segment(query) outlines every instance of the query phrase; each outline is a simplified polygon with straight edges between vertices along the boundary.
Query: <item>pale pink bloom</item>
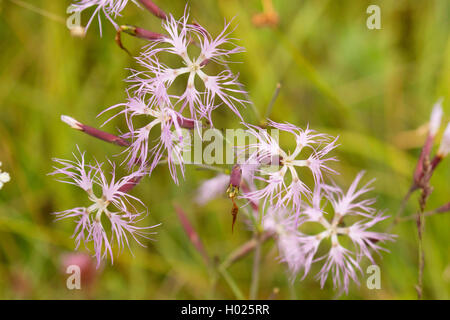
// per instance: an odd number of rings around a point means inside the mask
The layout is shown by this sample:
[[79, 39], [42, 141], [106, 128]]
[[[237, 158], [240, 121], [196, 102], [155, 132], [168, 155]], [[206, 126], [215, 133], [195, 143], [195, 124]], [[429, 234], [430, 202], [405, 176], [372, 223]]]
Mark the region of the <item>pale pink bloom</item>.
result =
[[100, 13], [103, 13], [108, 20], [113, 24], [116, 29], [119, 28], [117, 24], [114, 20], [123, 10], [129, 2], [137, 3], [133, 0], [80, 0], [75, 2], [69, 6], [69, 13], [77, 12], [81, 12], [86, 10], [90, 8], [94, 8], [94, 11], [85, 28], [87, 30], [91, 24], [94, 18], [97, 17], [98, 19], [100, 29], [100, 33], [102, 33], [102, 29]]
[[[265, 231], [274, 232], [281, 259], [287, 265], [294, 277], [302, 270], [304, 279], [310, 271], [313, 264], [323, 262], [322, 267], [317, 275], [320, 285], [324, 286], [330, 274], [335, 288], [340, 288], [347, 292], [351, 280], [358, 283], [358, 275], [361, 271], [361, 261], [366, 257], [371, 263], [375, 263], [372, 253], [378, 253], [382, 250], [388, 251], [379, 245], [385, 242], [393, 241], [395, 236], [370, 230], [373, 226], [387, 218], [382, 213], [378, 213], [371, 207], [373, 200], [358, 199], [362, 195], [370, 190], [366, 184], [362, 189], [357, 190], [357, 185], [363, 176], [360, 172], [346, 193], [338, 187], [321, 184], [314, 189], [312, 197], [309, 202], [303, 201], [300, 213], [283, 207], [279, 208], [269, 207], [263, 218], [263, 227]], [[305, 223], [320, 225], [323, 229], [315, 234], [306, 234]], [[325, 254], [318, 256], [319, 247], [327, 250]], [[332, 212], [328, 212], [326, 204], [331, 202]], [[343, 245], [343, 238], [350, 239], [350, 244]], [[348, 216], [354, 217], [349, 221], [343, 219]]]
[[[77, 157], [74, 153], [75, 161], [57, 159], [53, 160], [59, 165], [52, 174], [64, 176], [61, 182], [68, 183], [79, 187], [85, 191], [90, 204], [85, 206], [71, 209], [55, 213], [57, 220], [68, 218], [74, 218], [76, 223], [74, 234], [77, 250], [82, 241], [85, 245], [92, 240], [98, 267], [102, 259], [106, 259], [108, 254], [113, 261], [112, 243], [116, 241], [120, 250], [125, 243], [129, 249], [128, 234], [141, 245], [138, 237], [147, 238], [151, 234], [148, 230], [157, 226], [143, 227], [136, 227], [136, 223], [147, 210], [141, 200], [123, 191], [131, 181], [143, 175], [138, 171], [117, 180], [115, 174], [115, 165], [110, 162], [112, 169], [109, 179], [103, 172], [101, 163], [86, 164], [84, 153], [80, 153]], [[111, 226], [111, 235], [109, 238], [102, 222], [102, 217], [107, 217]], [[143, 209], [139, 212], [138, 207]]]
[[441, 158], [446, 157], [450, 152], [450, 124], [449, 122], [445, 130], [437, 153]]
[[[423, 183], [422, 179], [424, 178], [424, 164], [425, 160], [429, 157], [431, 152], [435, 137], [440, 127], [443, 114], [442, 105], [443, 98], [441, 98], [434, 105], [431, 114], [429, 122], [429, 132], [424, 145], [421, 151], [416, 167], [413, 178], [414, 180], [415, 187]], [[438, 155], [444, 150], [438, 150]], [[432, 164], [433, 168], [438, 164]]]
[[[119, 108], [124, 108], [115, 114], [109, 119], [105, 123], [109, 121], [113, 118], [121, 114], [125, 115], [128, 127], [128, 131], [122, 135], [122, 138], [131, 139], [131, 144], [126, 150], [128, 165], [130, 169], [137, 165], [144, 169], [150, 174], [153, 170], [163, 158], [167, 159], [168, 166], [173, 180], [178, 183], [177, 167], [184, 178], [184, 164], [183, 153], [191, 145], [183, 129], [192, 129], [196, 127], [196, 122], [183, 116], [168, 105], [157, 103], [153, 95], [149, 98], [146, 102], [144, 97], [129, 97], [126, 103], [115, 105], [102, 112], [103, 113]], [[150, 139], [150, 133], [157, 130], [159, 137], [156, 141]], [[136, 127], [133, 120], [139, 116], [141, 126]], [[149, 119], [146, 125], [142, 126], [142, 120]]]
[[[157, 39], [144, 48], [143, 52], [137, 59], [138, 63], [143, 67], [144, 71], [135, 71], [129, 80], [135, 84], [131, 87], [141, 94], [150, 92], [155, 95], [160, 103], [170, 104], [169, 101], [173, 99], [181, 114], [187, 106], [193, 119], [200, 119], [206, 116], [211, 122], [211, 112], [220, 104], [224, 104], [240, 117], [240, 113], [235, 105], [245, 105], [246, 99], [240, 98], [244, 93], [239, 84], [235, 75], [228, 69], [224, 67], [230, 55], [244, 50], [234, 45], [229, 37], [229, 24], [226, 24], [224, 29], [215, 39], [203, 28], [197, 24], [188, 24], [189, 15], [186, 11], [184, 15], [180, 20], [175, 20], [171, 14], [162, 24], [168, 36]], [[177, 95], [169, 92], [175, 79], [186, 73], [188, 79], [183, 93]], [[162, 62], [164, 52], [180, 57], [180, 63], [179, 67], [170, 67]], [[224, 70], [215, 75], [205, 74], [205, 66], [214, 62]], [[200, 47], [200, 52], [197, 57], [191, 57], [189, 48], [196, 44]], [[202, 86], [196, 86], [196, 77], [202, 82]], [[223, 45], [229, 45], [232, 49], [225, 49]]]
[[328, 167], [327, 162], [337, 160], [333, 157], [327, 157], [329, 152], [333, 150], [336, 146], [336, 140], [331, 140], [327, 135], [316, 133], [308, 128], [304, 130], [288, 123], [281, 124], [269, 120], [268, 125], [276, 129], [292, 134], [296, 144], [295, 148], [292, 152], [283, 150], [280, 146], [277, 138], [270, 135], [268, 131], [255, 126], [247, 125], [249, 129], [248, 132], [255, 137], [257, 142], [249, 145], [245, 148], [250, 154], [248, 163], [259, 164], [257, 171], [259, 176], [254, 177], [265, 182], [264, 187], [255, 191], [248, 193], [247, 196], [254, 201], [264, 200], [264, 206], [268, 203], [276, 208], [292, 204], [295, 211], [299, 211], [303, 196], [310, 196], [311, 192], [307, 185], [303, 181], [297, 170], [300, 168], [308, 168], [312, 174], [316, 184], [322, 184], [324, 173], [335, 173], [335, 171]]
[[[341, 287], [348, 293], [349, 281], [352, 280], [358, 284], [357, 271], [361, 271], [360, 262], [365, 257], [374, 263], [372, 252], [379, 253], [380, 250], [388, 251], [379, 245], [387, 241], [393, 241], [395, 236], [388, 234], [371, 231], [372, 226], [388, 218], [381, 213], [377, 213], [372, 206], [376, 202], [372, 199], [360, 199], [361, 196], [371, 190], [369, 186], [371, 181], [358, 190], [357, 187], [364, 173], [359, 173], [346, 193], [337, 186], [330, 187], [323, 185], [314, 191], [313, 204], [304, 206], [302, 222], [315, 222], [320, 224], [324, 230], [314, 235], [303, 235], [300, 239], [305, 256], [304, 271], [304, 278], [315, 261], [326, 260], [317, 277], [323, 287], [327, 278], [331, 274], [335, 288]], [[319, 246], [326, 239], [330, 239], [331, 247], [326, 255], [316, 258]], [[354, 245], [350, 248], [342, 245], [338, 237], [348, 237]], [[333, 212], [324, 211], [327, 202], [331, 203]], [[344, 219], [348, 216], [354, 216], [350, 221]]]

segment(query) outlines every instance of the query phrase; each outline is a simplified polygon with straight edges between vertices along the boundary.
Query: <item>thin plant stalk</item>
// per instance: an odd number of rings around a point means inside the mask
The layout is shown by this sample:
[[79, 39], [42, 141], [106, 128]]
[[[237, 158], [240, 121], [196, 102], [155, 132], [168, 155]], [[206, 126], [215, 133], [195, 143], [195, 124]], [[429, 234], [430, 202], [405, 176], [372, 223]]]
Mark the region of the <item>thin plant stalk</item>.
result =
[[259, 235], [256, 235], [256, 245], [254, 251], [254, 256], [252, 274], [250, 293], [249, 297], [252, 301], [256, 299], [258, 295], [259, 285], [259, 281], [261, 258], [261, 240]]
[[394, 217], [394, 218], [391, 224], [387, 227], [386, 232], [388, 232], [392, 230], [394, 226], [398, 224], [402, 219], [403, 218], [401, 218], [406, 208], [408, 202], [415, 190], [417, 190], [418, 189], [413, 186], [411, 186], [408, 191], [403, 198], [400, 206]]
[[269, 104], [267, 110], [265, 114], [265, 117], [266, 119], [270, 117], [271, 113], [272, 113], [273, 107], [277, 99], [281, 89], [281, 83], [277, 83], [275, 91]]
[[423, 275], [425, 263], [425, 255], [423, 243], [423, 236], [425, 229], [425, 209], [426, 203], [432, 191], [432, 189], [429, 183], [429, 178], [431, 175], [431, 167], [430, 162], [427, 157], [424, 162], [424, 174], [428, 177], [425, 181], [427, 182], [420, 186], [422, 190], [420, 199], [419, 200], [419, 205], [420, 211], [417, 219], [418, 239], [418, 277], [418, 283], [416, 287], [418, 299], [423, 299]]
[[[252, 239], [248, 241], [244, 244], [232, 252], [224, 261], [221, 265], [222, 266], [220, 267], [225, 269], [229, 267], [237, 261], [241, 259], [246, 256], [256, 248], [257, 244], [256, 238], [252, 238]], [[260, 237], [262, 238], [260, 239], [261, 243], [263, 243], [268, 240], [274, 236], [274, 233], [270, 232], [265, 232]]]
[[223, 277], [230, 287], [230, 288], [233, 292], [233, 293], [238, 300], [243, 300], [245, 299], [244, 296], [242, 292], [235, 281], [231, 276], [226, 269], [227, 268], [219, 267], [219, 271]]

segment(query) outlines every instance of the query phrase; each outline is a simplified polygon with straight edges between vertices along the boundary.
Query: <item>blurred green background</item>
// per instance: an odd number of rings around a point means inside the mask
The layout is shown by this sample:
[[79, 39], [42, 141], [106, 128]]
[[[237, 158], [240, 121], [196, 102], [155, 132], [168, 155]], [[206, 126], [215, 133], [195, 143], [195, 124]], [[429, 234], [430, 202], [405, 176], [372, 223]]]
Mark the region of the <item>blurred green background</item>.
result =
[[[162, 223], [155, 241], [142, 248], [133, 244], [133, 256], [126, 250], [116, 259], [113, 266], [105, 263], [91, 289], [69, 291], [65, 287], [66, 276], [61, 267], [61, 257], [75, 248], [70, 236], [75, 225], [72, 221], [54, 222], [50, 213], [82, 205], [86, 201], [84, 193], [68, 185], [62, 185], [46, 174], [52, 170], [51, 157], [70, 158], [76, 144], [90, 156], [100, 159], [117, 154], [120, 149], [88, 137], [69, 128], [59, 120], [60, 114], [68, 114], [87, 124], [98, 126], [104, 121], [95, 117], [102, 109], [125, 100], [127, 68], [135, 66], [133, 60], [114, 43], [114, 28], [104, 20], [104, 35], [99, 39], [97, 24], [93, 25], [84, 39], [72, 37], [65, 26], [67, 1], [21, 0], [1, 0], [0, 6], [0, 160], [13, 179], [0, 192], [0, 298], [54, 299], [91, 298], [176, 299], [235, 298], [233, 292], [221, 276], [214, 287], [211, 273], [185, 234], [173, 207], [173, 203], [181, 203], [204, 244], [209, 255], [220, 261], [252, 235], [240, 219], [234, 233], [230, 231], [230, 201], [224, 197], [201, 207], [192, 202], [196, 188], [214, 173], [188, 168], [186, 180], [178, 187], [171, 182], [166, 168], [158, 168], [151, 178], [145, 180], [133, 191], [148, 205], [151, 214], [144, 220], [148, 224]], [[231, 65], [234, 72], [238, 72], [259, 112], [263, 115], [279, 81], [283, 84], [271, 117], [276, 121], [287, 121], [338, 136], [341, 146], [335, 151], [340, 161], [333, 167], [342, 173], [335, 180], [347, 187], [357, 172], [367, 170], [365, 179], [377, 178], [372, 195], [378, 197], [377, 207], [394, 215], [409, 186], [413, 169], [426, 133], [426, 126], [433, 103], [444, 96], [445, 124], [450, 120], [449, 90], [450, 86], [450, 2], [446, 0], [414, 1], [379, 1], [273, 0], [273, 6], [280, 20], [274, 26], [255, 26], [263, 7], [261, 0], [191, 0], [191, 17], [203, 25], [214, 35], [221, 31], [224, 21], [234, 18], [234, 36], [247, 51], [234, 58], [244, 63]], [[361, 287], [351, 286], [349, 294], [339, 298], [374, 299], [414, 299], [417, 276], [417, 230], [414, 222], [405, 222], [392, 229], [400, 237], [377, 262], [381, 266], [382, 290], [367, 290], [363, 276]], [[434, 299], [450, 299], [450, 213], [428, 218], [424, 240], [426, 256], [424, 297]], [[322, 291], [313, 276], [317, 268], [303, 281], [290, 282], [284, 265], [277, 263], [277, 252], [271, 240], [264, 245], [259, 298], [296, 299], [335, 298], [330, 280]], [[450, 159], [445, 159], [432, 179], [434, 191], [426, 208], [433, 209], [450, 201]], [[138, 25], [161, 33], [160, 22], [147, 12], [129, 4], [117, 22]], [[229, 272], [246, 297], [251, 277], [252, 259], [250, 255], [230, 267]], [[366, 9], [371, 3], [381, 6], [381, 30], [368, 30]], [[185, 6], [185, 1], [154, 1], [166, 11], [181, 17]], [[233, 127], [239, 123], [226, 111], [217, 111], [215, 117], [221, 127]], [[145, 42], [124, 35], [123, 43], [131, 52], [136, 53]], [[414, 214], [417, 209], [417, 194], [408, 203], [406, 215]], [[119, 119], [106, 128], [112, 132], [122, 125]], [[255, 122], [249, 108], [243, 115]], [[380, 232], [391, 220], [377, 227]], [[280, 293], [272, 296], [275, 287]]]

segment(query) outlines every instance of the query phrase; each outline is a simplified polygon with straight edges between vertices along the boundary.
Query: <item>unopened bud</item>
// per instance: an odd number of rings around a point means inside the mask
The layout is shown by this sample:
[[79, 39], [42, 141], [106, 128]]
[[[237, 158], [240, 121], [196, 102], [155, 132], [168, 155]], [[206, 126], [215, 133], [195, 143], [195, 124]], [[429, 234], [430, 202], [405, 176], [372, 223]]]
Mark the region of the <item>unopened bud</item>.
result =
[[62, 115], [60, 119], [74, 129], [84, 132], [89, 135], [102, 140], [108, 142], [121, 146], [126, 147], [130, 146], [130, 142], [122, 138], [106, 132], [100, 130], [86, 125], [81, 123], [73, 118], [68, 116]]
[[83, 130], [82, 125], [82, 124], [75, 119], [69, 116], [63, 115], [61, 116], [61, 120], [67, 124], [72, 128], [78, 130]]
[[430, 119], [429, 126], [429, 134], [433, 137], [436, 135], [440, 127], [441, 121], [443, 114], [442, 103], [443, 99], [441, 98], [434, 104]]
[[242, 170], [240, 166], [241, 165], [234, 165], [233, 167], [230, 176], [230, 185], [236, 188], [239, 188], [241, 183], [242, 174]]
[[229, 198], [234, 199], [234, 198], [238, 193], [240, 188], [242, 177], [242, 170], [240, 166], [241, 165], [235, 164], [237, 165], [234, 165], [231, 171], [230, 178], [229, 186], [227, 191]]
[[138, 175], [134, 177], [129, 180], [118, 189], [119, 192], [127, 193], [133, 189], [139, 183], [143, 177], [145, 173], [144, 171], [141, 175]]
[[450, 202], [440, 207], [436, 210], [436, 212], [441, 213], [450, 211]]
[[152, 1], [148, 0], [139, 0], [141, 4], [145, 6], [152, 14], [161, 19], [166, 20], [167, 18], [167, 17], [166, 13], [153, 3]]
[[133, 36], [148, 40], [156, 40], [160, 39], [164, 37], [162, 34], [156, 33], [142, 28], [129, 25], [123, 25], [119, 27], [121, 31]]
[[190, 119], [183, 117], [178, 116], [177, 120], [180, 127], [186, 129], [194, 129], [196, 124], [195, 120]]
[[449, 123], [446, 128], [444, 132], [444, 134], [442, 138], [441, 143], [437, 152], [438, 156], [443, 157], [447, 156], [450, 152], [450, 123]]

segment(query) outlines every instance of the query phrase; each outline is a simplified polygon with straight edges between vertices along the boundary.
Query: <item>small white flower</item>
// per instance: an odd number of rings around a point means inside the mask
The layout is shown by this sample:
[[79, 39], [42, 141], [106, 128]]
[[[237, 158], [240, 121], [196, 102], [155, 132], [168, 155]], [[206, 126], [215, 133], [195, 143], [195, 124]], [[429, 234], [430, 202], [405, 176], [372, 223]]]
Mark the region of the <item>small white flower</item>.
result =
[[[1, 168], [0, 170], [0, 189], [2, 189], [3, 185], [8, 182], [9, 182], [11, 178], [10, 177], [9, 173], [5, 172], [2, 172]], [[0, 168], [2, 164], [2, 162], [1, 161], [0, 164]]]

